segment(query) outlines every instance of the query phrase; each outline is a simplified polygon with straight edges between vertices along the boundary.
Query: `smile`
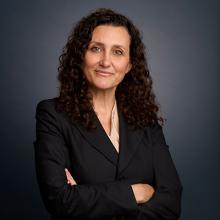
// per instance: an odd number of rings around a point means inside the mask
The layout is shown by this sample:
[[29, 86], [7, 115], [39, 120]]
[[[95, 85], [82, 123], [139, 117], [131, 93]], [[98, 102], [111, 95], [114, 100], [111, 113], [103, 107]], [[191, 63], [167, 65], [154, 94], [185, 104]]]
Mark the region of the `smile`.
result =
[[96, 73], [101, 76], [110, 76], [114, 74], [112, 73], [107, 71], [99, 70], [95, 70]]

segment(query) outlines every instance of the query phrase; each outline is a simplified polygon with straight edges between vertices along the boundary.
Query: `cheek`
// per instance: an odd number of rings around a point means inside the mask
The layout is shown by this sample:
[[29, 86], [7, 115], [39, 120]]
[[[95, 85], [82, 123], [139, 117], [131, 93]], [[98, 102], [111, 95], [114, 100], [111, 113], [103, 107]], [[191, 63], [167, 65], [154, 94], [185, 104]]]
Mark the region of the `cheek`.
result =
[[92, 67], [97, 64], [98, 60], [98, 58], [94, 56], [92, 56], [88, 54], [86, 56], [85, 54], [84, 65], [87, 69], [88, 68]]
[[125, 61], [123, 62], [118, 64], [117, 67], [118, 73], [119, 71], [122, 75], [126, 74], [129, 68], [129, 64], [126, 60], [126, 63]]

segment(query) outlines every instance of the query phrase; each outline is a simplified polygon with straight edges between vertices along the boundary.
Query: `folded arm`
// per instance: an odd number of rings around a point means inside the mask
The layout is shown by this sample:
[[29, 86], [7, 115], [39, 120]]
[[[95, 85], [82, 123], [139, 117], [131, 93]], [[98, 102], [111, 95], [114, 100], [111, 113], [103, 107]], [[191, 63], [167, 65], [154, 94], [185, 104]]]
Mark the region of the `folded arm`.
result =
[[[136, 184], [132, 184], [131, 186], [137, 203], [140, 204], [147, 202], [153, 195], [154, 193], [154, 188], [148, 184], [138, 183]], [[72, 186], [77, 184], [73, 177], [67, 168], [65, 168], [65, 172], [67, 180], [67, 183]]]
[[174, 164], [170, 154], [168, 146], [166, 144], [162, 129], [160, 125], [156, 125], [149, 129], [148, 132], [149, 138], [151, 141], [153, 161], [154, 172], [155, 178], [155, 192], [152, 198], [147, 202], [139, 205], [139, 215], [140, 219], [153, 220], [161, 219], [162, 220], [175, 220], [179, 219], [181, 211], [181, 202], [182, 186]]
[[43, 102], [38, 105], [36, 115], [37, 122], [36, 127], [37, 138], [34, 144], [35, 146], [35, 157], [37, 177], [43, 199], [48, 211], [53, 215], [75, 217], [85, 217], [93, 219], [108, 216], [112, 216], [128, 214], [132, 215], [137, 213], [138, 209], [130, 184], [123, 181], [115, 181], [97, 184], [86, 184], [70, 186], [67, 182], [65, 168], [67, 167], [66, 160], [68, 153], [59, 123], [54, 109]]

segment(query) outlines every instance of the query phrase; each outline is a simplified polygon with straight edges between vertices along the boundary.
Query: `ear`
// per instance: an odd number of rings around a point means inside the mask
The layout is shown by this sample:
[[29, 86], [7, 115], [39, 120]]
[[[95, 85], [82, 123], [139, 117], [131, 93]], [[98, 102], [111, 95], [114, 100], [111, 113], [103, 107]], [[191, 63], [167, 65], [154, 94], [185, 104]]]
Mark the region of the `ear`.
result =
[[132, 65], [133, 64], [129, 63], [126, 70], [125, 74], [126, 74], [131, 70], [132, 66]]

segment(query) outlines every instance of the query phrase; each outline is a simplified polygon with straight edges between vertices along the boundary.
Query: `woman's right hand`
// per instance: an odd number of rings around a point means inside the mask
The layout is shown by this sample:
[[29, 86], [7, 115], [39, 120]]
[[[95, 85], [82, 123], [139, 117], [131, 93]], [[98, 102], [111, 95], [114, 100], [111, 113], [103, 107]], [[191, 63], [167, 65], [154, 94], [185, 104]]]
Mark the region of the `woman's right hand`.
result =
[[67, 184], [72, 185], [70, 186], [77, 185], [76, 181], [74, 179], [71, 174], [66, 167], [65, 170], [67, 180]]
[[155, 191], [153, 187], [148, 184], [137, 183], [139, 184], [135, 184], [131, 185], [133, 192], [135, 196], [136, 202], [139, 204], [147, 202], [153, 195]]

